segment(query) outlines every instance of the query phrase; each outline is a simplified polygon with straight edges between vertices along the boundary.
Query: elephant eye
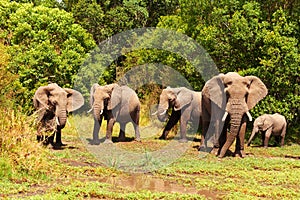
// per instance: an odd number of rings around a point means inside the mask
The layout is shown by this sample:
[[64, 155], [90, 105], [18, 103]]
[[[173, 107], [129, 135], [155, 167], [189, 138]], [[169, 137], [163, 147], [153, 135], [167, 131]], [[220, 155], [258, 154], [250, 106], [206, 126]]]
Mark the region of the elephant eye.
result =
[[232, 81], [229, 81], [225, 83], [225, 87], [227, 87], [232, 84]]
[[242, 83], [248, 88], [250, 88], [250, 83], [246, 81]]

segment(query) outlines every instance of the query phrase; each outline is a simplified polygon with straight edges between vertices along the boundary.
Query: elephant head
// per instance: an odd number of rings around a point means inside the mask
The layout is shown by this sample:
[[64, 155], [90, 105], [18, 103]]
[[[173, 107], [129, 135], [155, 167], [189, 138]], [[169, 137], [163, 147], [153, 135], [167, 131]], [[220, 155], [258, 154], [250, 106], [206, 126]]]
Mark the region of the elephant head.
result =
[[[230, 120], [230, 131], [231, 133], [227, 139], [220, 153], [220, 157], [223, 157], [225, 153], [231, 145], [236, 137], [239, 133], [243, 122], [243, 118], [246, 114], [250, 122], [252, 119], [249, 110], [253, 108], [259, 101], [267, 95], [267, 89], [263, 82], [257, 77], [253, 76], [246, 76], [244, 77], [234, 72], [230, 72], [226, 74], [221, 74], [210, 79], [206, 84], [203, 90], [202, 94], [208, 98], [221, 109], [226, 113], [222, 116], [222, 121], [225, 121], [229, 114]], [[242, 143], [245, 141], [239, 141]]]
[[265, 131], [270, 128], [273, 124], [273, 119], [269, 116], [265, 114], [260, 116], [254, 121], [253, 128], [253, 129], [250, 137], [247, 143], [247, 146], [250, 146], [250, 144], [256, 133], [258, 133], [260, 131]]
[[121, 95], [120, 86], [117, 84], [111, 84], [103, 86], [101, 86], [98, 84], [94, 84], [91, 89], [90, 94], [90, 103], [93, 110], [93, 113], [97, 120], [100, 121], [100, 116], [103, 114], [104, 110], [113, 110], [116, 106], [120, 104], [121, 100]]
[[191, 102], [193, 98], [192, 94], [187, 89], [183, 87], [179, 88], [173, 88], [167, 87], [165, 90], [164, 88], [160, 96], [158, 108], [158, 117], [160, 121], [166, 121], [168, 117], [167, 112], [167, 111], [170, 107], [174, 107], [174, 111], [178, 111], [182, 109], [185, 106], [191, 103]]
[[34, 106], [37, 109], [41, 111], [39, 115], [40, 119], [42, 118], [46, 111], [49, 111], [55, 115], [56, 122], [59, 127], [62, 128], [65, 126], [67, 118], [67, 113], [79, 109], [84, 103], [84, 99], [82, 95], [77, 91], [72, 89], [66, 88], [62, 88], [55, 83], [53, 83], [46, 86], [39, 87], [35, 93], [33, 100]]

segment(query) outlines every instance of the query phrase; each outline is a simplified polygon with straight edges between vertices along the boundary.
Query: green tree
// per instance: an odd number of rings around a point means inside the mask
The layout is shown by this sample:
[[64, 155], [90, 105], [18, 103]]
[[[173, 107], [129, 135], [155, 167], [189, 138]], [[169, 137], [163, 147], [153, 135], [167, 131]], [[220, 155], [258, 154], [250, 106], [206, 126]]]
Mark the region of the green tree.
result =
[[14, 84], [15, 88], [18, 92], [17, 101], [28, 109], [30, 108], [31, 100], [36, 88], [49, 82], [55, 82], [62, 86], [71, 87], [73, 83], [73, 77], [77, 72], [87, 55], [88, 51], [92, 49], [95, 45], [91, 35], [86, 32], [80, 25], [74, 23], [74, 19], [71, 14], [57, 8], [50, 8], [42, 6], [34, 6], [31, 4], [20, 4], [13, 2], [1, 1], [1, 6], [0, 8], [1, 18], [6, 22], [1, 24], [0, 28], [3, 40], [10, 46], [11, 61], [9, 65], [9, 70], [14, 74], [18, 74], [18, 78]]
[[[180, 0], [180, 8], [175, 15], [171, 15], [162, 17], [158, 25], [160, 27], [169, 28], [186, 34], [198, 41], [211, 55], [221, 72], [236, 71], [244, 75], [255, 75], [261, 78], [267, 86], [269, 90], [269, 94], [252, 112], [255, 117], [263, 113], [271, 113], [278, 112], [286, 116], [290, 125], [290, 130], [299, 130], [299, 124], [296, 123], [299, 118], [299, 70], [300, 59], [299, 48], [299, 14], [300, 6], [299, 1], [247, 1], [229, 0], [231, 1], [216, 1], [204, 0], [200, 1], [192, 0]], [[298, 131], [290, 131], [294, 133]]]

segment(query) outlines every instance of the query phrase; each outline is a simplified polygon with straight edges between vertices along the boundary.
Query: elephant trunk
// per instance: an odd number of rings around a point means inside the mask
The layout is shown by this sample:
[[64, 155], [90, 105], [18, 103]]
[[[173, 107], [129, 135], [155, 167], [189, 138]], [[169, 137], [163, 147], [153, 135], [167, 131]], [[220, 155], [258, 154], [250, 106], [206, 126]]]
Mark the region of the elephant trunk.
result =
[[157, 114], [158, 118], [161, 122], [165, 122], [166, 121], [168, 117], [167, 110], [169, 108], [164, 108], [163, 106], [159, 105], [158, 107], [158, 111]]
[[99, 105], [101, 104], [96, 104], [96, 102], [93, 106], [93, 112], [95, 119], [97, 119], [99, 122], [101, 119], [101, 117], [100, 117], [103, 113], [103, 106]]
[[251, 142], [255, 135], [258, 130], [255, 129], [257, 128], [253, 128], [252, 134], [251, 135], [247, 143], [247, 146], [250, 146]]
[[[239, 134], [243, 116], [248, 112], [248, 108], [246, 102], [239, 99], [232, 99], [230, 100], [229, 100], [227, 105], [225, 115], [224, 115], [222, 120], [225, 121], [225, 119], [223, 119], [227, 117], [228, 113], [229, 114], [231, 118], [230, 123], [230, 134], [229, 134], [225, 143], [221, 150], [219, 157], [224, 157], [224, 156], [234, 141], [237, 135]], [[249, 117], [250, 113], [249, 112], [249, 115], [247, 114]], [[243, 142], [245, 141], [240, 141]]]
[[66, 110], [63, 109], [58, 111], [56, 117], [57, 115], [56, 121], [57, 125], [61, 127], [62, 128], [64, 127], [67, 121], [67, 114]]
[[241, 121], [242, 119], [242, 115], [234, 115], [232, 116], [231, 117], [230, 134], [229, 134], [225, 143], [221, 150], [219, 157], [224, 157], [227, 151], [230, 147], [234, 141], [240, 130]]

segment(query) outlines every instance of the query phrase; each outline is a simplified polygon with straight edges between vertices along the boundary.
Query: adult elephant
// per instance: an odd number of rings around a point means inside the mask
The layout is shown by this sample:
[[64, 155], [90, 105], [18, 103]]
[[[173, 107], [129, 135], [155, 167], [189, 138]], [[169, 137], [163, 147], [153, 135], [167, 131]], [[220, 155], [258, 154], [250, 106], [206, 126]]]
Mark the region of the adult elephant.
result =
[[140, 102], [136, 93], [132, 89], [127, 86], [120, 86], [117, 84], [112, 84], [101, 86], [98, 84], [94, 84], [91, 89], [90, 94], [90, 102], [93, 112], [94, 119], [93, 142], [95, 145], [100, 143], [98, 134], [100, 129], [103, 117], [107, 122], [107, 126], [105, 143], [112, 143], [112, 132], [115, 121], [120, 123], [119, 141], [125, 141], [125, 130], [126, 124], [130, 122], [133, 124], [135, 132], [135, 140], [140, 141], [139, 125], [140, 107]]
[[252, 133], [247, 143], [248, 147], [256, 133], [262, 131], [262, 142], [264, 147], [267, 149], [270, 136], [273, 135], [277, 137], [279, 139], [280, 136], [281, 140], [280, 145], [283, 146], [284, 144], [284, 140], [286, 132], [287, 123], [285, 117], [277, 113], [273, 114], [264, 114], [260, 116], [254, 121]]
[[[201, 117], [201, 92], [196, 92], [188, 89], [184, 87], [174, 88], [168, 87], [162, 90], [162, 92], [160, 96], [157, 114], [159, 121], [165, 121], [169, 118], [165, 128], [164, 129], [162, 134], [159, 139], [166, 139], [169, 132], [180, 119], [180, 135], [181, 137], [180, 142], [187, 142], [186, 133], [187, 125], [188, 121], [192, 121], [194, 125], [198, 127], [200, 123]], [[172, 108], [172, 112], [171, 117], [168, 116], [167, 111], [170, 108]]]
[[[247, 120], [252, 120], [249, 110], [253, 108], [257, 103], [267, 95], [268, 90], [262, 81], [257, 76], [246, 76], [244, 77], [234, 72], [230, 72], [226, 74], [220, 74], [207, 81], [202, 91], [202, 104], [203, 134], [205, 138], [205, 144], [209, 137], [213, 136], [213, 146], [214, 144], [213, 152], [219, 155], [221, 159], [237, 137], [236, 144], [235, 154], [243, 157], [245, 156], [244, 147], [244, 140]], [[230, 124], [230, 133], [227, 137], [227, 128], [229, 128], [229, 122]]]
[[[67, 115], [68, 113], [78, 109], [84, 104], [84, 99], [80, 92], [72, 89], [66, 88], [62, 88], [55, 83], [53, 83], [46, 86], [42, 86], [38, 88], [34, 95], [33, 100], [34, 106], [37, 111], [38, 116], [37, 141], [43, 141], [45, 145], [50, 143], [54, 146], [62, 146], [63, 144], [61, 140], [61, 131], [65, 126], [67, 119]], [[53, 134], [44, 138], [43, 132], [52, 132]], [[54, 138], [56, 135], [56, 140], [54, 144]]]

